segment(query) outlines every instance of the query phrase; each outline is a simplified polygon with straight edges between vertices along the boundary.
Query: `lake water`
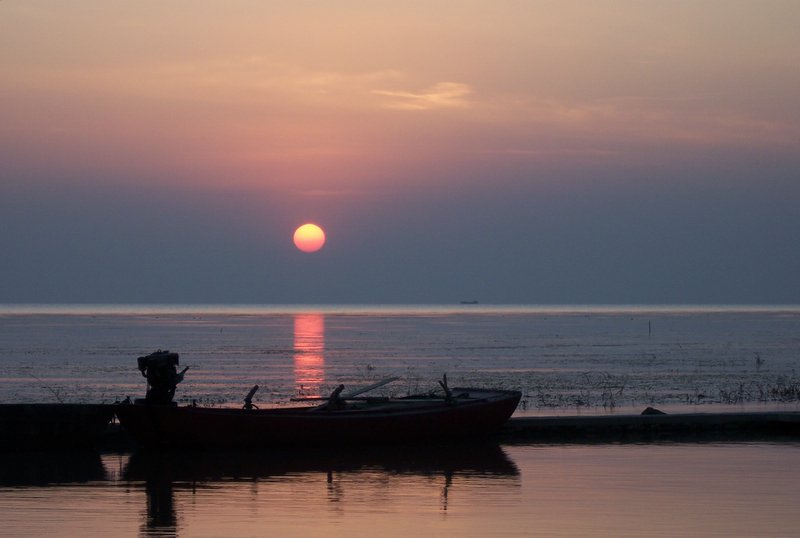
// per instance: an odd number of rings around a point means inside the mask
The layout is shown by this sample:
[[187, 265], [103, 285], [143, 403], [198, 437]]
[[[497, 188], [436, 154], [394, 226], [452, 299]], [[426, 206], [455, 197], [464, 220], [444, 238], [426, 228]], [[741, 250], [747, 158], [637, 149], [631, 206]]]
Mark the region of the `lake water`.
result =
[[112, 536], [250, 537], [263, 536], [308, 537], [509, 536], [658, 536], [781, 537], [796, 536], [800, 518], [796, 505], [800, 494], [799, 443], [732, 443], [728, 444], [565, 445], [478, 446], [382, 453], [378, 450], [340, 454], [249, 454], [145, 455], [141, 454], [65, 455], [8, 455], [0, 472], [0, 509], [3, 536], [103, 537]]
[[713, 406], [796, 406], [800, 393], [800, 307], [495, 307], [467, 305], [453, 307], [325, 306], [321, 307], [193, 306], [0, 306], [0, 402], [108, 402], [144, 394], [144, 381], [136, 367], [136, 357], [161, 348], [179, 352], [182, 366], [191, 367], [175, 396], [181, 401], [212, 405], [239, 405], [252, 384], [262, 387], [255, 398], [260, 405], [285, 405], [294, 397], [326, 395], [341, 382], [350, 388], [398, 375], [402, 380], [387, 387], [394, 395], [436, 389], [436, 382], [445, 372], [453, 386], [476, 385], [520, 389], [524, 395], [519, 413], [602, 413], [626, 411], [657, 405], [670, 409], [703, 410]]
[[[716, 411], [722, 409], [797, 409], [800, 383], [800, 307], [493, 307], [465, 305], [456, 307], [0, 306], [0, 402], [108, 402], [145, 393], [144, 381], [136, 368], [136, 357], [160, 348], [180, 352], [182, 365], [191, 367], [176, 394], [181, 401], [224, 406], [238, 405], [253, 383], [262, 386], [255, 400], [262, 406], [292, 405], [291, 398], [326, 394], [340, 383], [353, 388], [396, 374], [401, 380], [383, 389], [394, 394], [432, 390], [444, 372], [452, 385], [478, 385], [520, 389], [525, 396], [518, 414], [568, 414], [638, 412], [649, 404], [671, 411]], [[462, 445], [340, 450], [332, 446], [327, 452], [151, 455], [145, 453], [3, 454], [0, 469], [0, 534], [10, 536], [410, 536], [795, 536], [800, 522], [795, 503], [800, 494], [800, 442], [723, 443]]]

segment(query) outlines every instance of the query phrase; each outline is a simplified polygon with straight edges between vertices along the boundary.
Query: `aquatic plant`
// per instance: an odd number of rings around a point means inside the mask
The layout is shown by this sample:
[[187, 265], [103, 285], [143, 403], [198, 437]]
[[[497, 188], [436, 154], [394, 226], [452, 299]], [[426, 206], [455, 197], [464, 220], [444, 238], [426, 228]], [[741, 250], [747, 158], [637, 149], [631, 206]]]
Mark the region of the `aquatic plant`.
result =
[[769, 389], [770, 398], [783, 402], [797, 401], [800, 400], [800, 381], [787, 381], [783, 379], [780, 379], [777, 385]]
[[50, 385], [46, 383], [39, 377], [32, 373], [29, 373], [30, 376], [34, 378], [41, 383], [42, 383], [42, 387], [52, 393], [58, 402], [59, 403], [65, 403], [61, 396], [61, 389]]

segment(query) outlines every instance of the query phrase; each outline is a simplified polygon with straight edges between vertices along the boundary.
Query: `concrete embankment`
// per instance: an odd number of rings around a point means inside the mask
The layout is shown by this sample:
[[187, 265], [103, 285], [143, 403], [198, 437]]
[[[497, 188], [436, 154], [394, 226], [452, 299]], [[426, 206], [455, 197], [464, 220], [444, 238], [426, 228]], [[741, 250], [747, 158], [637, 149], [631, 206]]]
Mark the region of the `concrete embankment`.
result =
[[623, 442], [657, 440], [769, 439], [800, 439], [800, 412], [775, 412], [660, 414], [583, 416], [523, 417], [512, 417], [498, 434], [502, 442]]

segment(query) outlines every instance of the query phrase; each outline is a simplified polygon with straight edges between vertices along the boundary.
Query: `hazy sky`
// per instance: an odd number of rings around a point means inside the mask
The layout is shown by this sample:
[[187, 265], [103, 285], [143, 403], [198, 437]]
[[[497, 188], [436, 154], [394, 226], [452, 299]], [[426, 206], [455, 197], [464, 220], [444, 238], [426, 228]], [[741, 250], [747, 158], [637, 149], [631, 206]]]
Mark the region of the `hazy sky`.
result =
[[[484, 303], [800, 303], [800, 1], [768, 1], [321, 1], [3, 0], [0, 11], [0, 302], [451, 303], [474, 298]], [[321, 252], [301, 253], [291, 242], [295, 228], [306, 221], [322, 225], [329, 239]]]

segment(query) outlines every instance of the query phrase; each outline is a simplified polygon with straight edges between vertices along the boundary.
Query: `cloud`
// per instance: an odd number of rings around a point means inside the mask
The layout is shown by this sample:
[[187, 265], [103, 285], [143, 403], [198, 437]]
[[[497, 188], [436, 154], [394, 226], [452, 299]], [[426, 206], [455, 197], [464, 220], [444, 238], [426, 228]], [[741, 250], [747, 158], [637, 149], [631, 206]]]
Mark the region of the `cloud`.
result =
[[419, 93], [404, 91], [382, 90], [374, 90], [374, 94], [390, 98], [385, 106], [389, 108], [405, 110], [426, 110], [444, 108], [464, 108], [470, 106], [467, 96], [473, 92], [470, 86], [466, 84], [455, 82], [440, 82]]
[[172, 102], [200, 102], [220, 104], [243, 104], [249, 106], [279, 101], [279, 107], [285, 107], [287, 103], [297, 103], [340, 106], [344, 103], [360, 104], [377, 87], [383, 86], [404, 76], [401, 72], [389, 69], [353, 72], [312, 69], [305, 66], [277, 61], [261, 56], [230, 56], [191, 61], [158, 61], [120, 65], [115, 67], [101, 66], [70, 66], [58, 68], [20, 67], [14, 74], [19, 86], [65, 95], [115, 95], [131, 99]]

